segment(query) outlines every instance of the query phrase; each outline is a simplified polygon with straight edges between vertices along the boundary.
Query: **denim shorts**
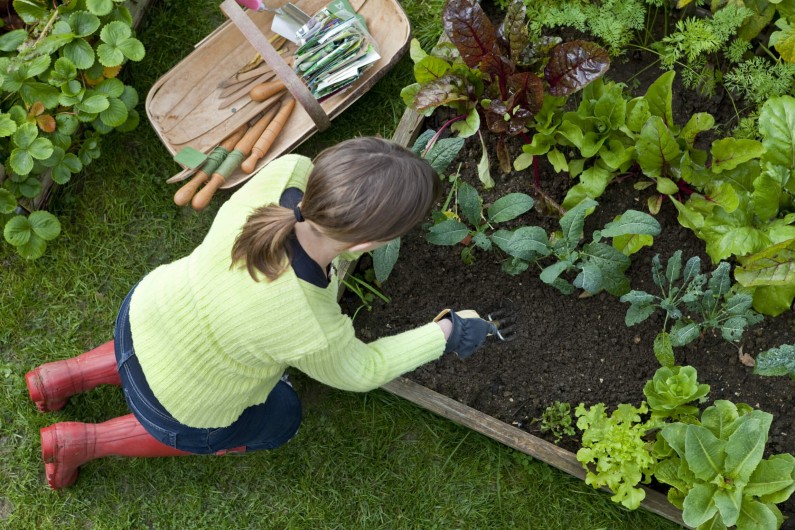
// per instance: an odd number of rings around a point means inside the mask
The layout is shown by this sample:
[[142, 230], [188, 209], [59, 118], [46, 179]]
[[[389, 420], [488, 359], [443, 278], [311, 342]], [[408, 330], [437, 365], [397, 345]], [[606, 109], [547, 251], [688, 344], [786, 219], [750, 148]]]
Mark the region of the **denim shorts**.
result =
[[197, 428], [186, 426], [175, 419], [158, 401], [147, 383], [134, 350], [129, 321], [129, 306], [134, 286], [123, 302], [117, 318], [114, 333], [115, 353], [125, 399], [131, 411], [146, 430], [160, 442], [183, 451], [199, 454], [211, 454], [244, 447], [248, 450], [273, 449], [284, 444], [294, 436], [298, 429], [302, 419], [300, 399], [290, 385], [284, 381], [279, 381], [264, 403], [246, 408], [237, 420], [227, 427], [215, 428]]

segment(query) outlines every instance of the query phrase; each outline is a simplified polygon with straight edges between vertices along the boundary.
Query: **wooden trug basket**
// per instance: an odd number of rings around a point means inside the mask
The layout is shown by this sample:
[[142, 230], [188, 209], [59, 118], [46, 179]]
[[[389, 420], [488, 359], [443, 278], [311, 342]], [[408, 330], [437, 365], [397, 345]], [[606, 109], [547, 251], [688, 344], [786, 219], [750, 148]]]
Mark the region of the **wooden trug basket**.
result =
[[[145, 104], [147, 115], [154, 129], [168, 150], [173, 154], [188, 146], [207, 154], [237, 128], [260, 113], [267, 104], [251, 101], [221, 109], [218, 84], [233, 75], [260, 52], [299, 103], [269, 151], [250, 174], [239, 169], [229, 176], [221, 187], [228, 188], [240, 184], [271, 160], [290, 151], [326, 125], [371, 88], [406, 52], [410, 39], [410, 25], [407, 17], [396, 0], [351, 0], [352, 7], [365, 18], [369, 30], [376, 42], [381, 59], [369, 67], [353, 85], [318, 104], [314, 98], [307, 102], [308, 91], [292, 73], [281, 70], [268, 57], [263, 51], [273, 33], [270, 29], [274, 15], [269, 12], [244, 11], [232, 0], [225, 0], [221, 7], [230, 19], [197, 45], [196, 49], [160, 78], [149, 91]], [[327, 5], [330, 0], [300, 0], [294, 3], [306, 13], [313, 14]], [[176, 182], [190, 177], [192, 171], [186, 170], [170, 178], [167, 182]], [[296, 47], [288, 42], [290, 57]], [[302, 102], [315, 109], [307, 110]]]

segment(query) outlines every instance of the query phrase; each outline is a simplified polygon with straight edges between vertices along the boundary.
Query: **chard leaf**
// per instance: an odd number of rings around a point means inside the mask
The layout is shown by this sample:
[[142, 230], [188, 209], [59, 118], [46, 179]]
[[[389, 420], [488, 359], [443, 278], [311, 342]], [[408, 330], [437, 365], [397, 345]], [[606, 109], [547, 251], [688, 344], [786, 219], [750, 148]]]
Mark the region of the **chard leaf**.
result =
[[714, 125], [715, 121], [713, 116], [708, 113], [694, 113], [683, 127], [679, 137], [684, 140], [688, 148], [692, 149], [694, 146], [696, 136], [700, 133], [711, 129]]
[[762, 107], [759, 118], [759, 130], [763, 137], [763, 144], [766, 150], [761, 160], [777, 165], [781, 165], [791, 169], [795, 168], [795, 98], [787, 96], [769, 98]]
[[569, 189], [563, 202], [562, 207], [570, 210], [585, 200], [589, 200], [597, 198], [602, 195], [608, 184], [611, 182], [614, 175], [608, 170], [597, 163], [597, 164], [585, 170], [580, 176], [579, 183]]
[[454, 43], [466, 65], [471, 68], [476, 68], [489, 57], [501, 55], [497, 43], [497, 33], [489, 18], [475, 0], [448, 0], [445, 5], [443, 16], [443, 24], [445, 32], [450, 39]]
[[504, 40], [507, 36], [507, 46], [510, 51], [510, 59], [516, 63], [520, 61], [522, 51], [527, 47], [529, 40], [529, 33], [526, 18], [526, 7], [524, 3], [520, 1], [514, 1], [509, 4], [506, 13], [505, 17], [498, 33]]
[[652, 116], [643, 127], [636, 145], [636, 152], [638, 156], [638, 161], [644, 173], [652, 177], [659, 178], [667, 175], [667, 169], [677, 164], [681, 155], [681, 150], [674, 135], [659, 116]]
[[741, 266], [736, 267], [735, 278], [742, 286], [777, 285], [795, 285], [795, 238], [769, 247], [744, 259]]
[[736, 190], [732, 185], [726, 182], [714, 181], [708, 184], [704, 189], [704, 193], [711, 201], [720, 206], [728, 213], [732, 213], [739, 205], [740, 200]]
[[634, 234], [646, 234], [654, 236], [659, 234], [661, 230], [659, 222], [653, 217], [646, 213], [634, 210], [628, 210], [609, 223], [601, 230], [601, 234], [606, 237], [613, 237]]
[[412, 105], [418, 112], [422, 113], [427, 110], [435, 108], [442, 105], [453, 105], [457, 102], [465, 102], [469, 100], [466, 89], [467, 83], [466, 79], [455, 74], [446, 74], [440, 78], [420, 86], [415, 95]]
[[412, 60], [416, 64], [421, 60], [428, 55], [422, 48], [421, 44], [418, 39], [412, 37], [410, 44], [409, 54]]
[[772, 348], [760, 354], [756, 359], [756, 364], [754, 368], [754, 373], [759, 375], [770, 376], [788, 376], [795, 380], [795, 345], [791, 344], [784, 344], [776, 348]]
[[429, 231], [426, 235], [426, 240], [433, 244], [447, 246], [451, 246], [460, 243], [469, 233], [467, 226], [453, 219], [448, 219], [430, 227]]
[[795, 62], [795, 27], [789, 24], [787, 18], [780, 18], [774, 23], [781, 30], [771, 33], [769, 40], [769, 44], [775, 48], [785, 62], [791, 63]]
[[575, 40], [557, 45], [551, 50], [549, 60], [544, 71], [545, 78], [550, 87], [549, 92], [554, 96], [563, 96], [571, 94], [581, 89], [604, 74], [610, 66], [609, 57], [606, 51], [591, 41]]
[[530, 210], [534, 204], [533, 199], [528, 195], [520, 193], [510, 193], [494, 202], [492, 206], [488, 208], [487, 214], [490, 222], [495, 223], [503, 222], [514, 219]]
[[759, 286], [754, 289], [754, 309], [763, 315], [777, 316], [791, 309], [795, 295], [795, 286]]
[[773, 218], [778, 214], [781, 197], [783, 190], [781, 184], [767, 173], [763, 173], [753, 181], [753, 186], [754, 190], [751, 196], [751, 202], [754, 209], [754, 213], [764, 221], [767, 221]]
[[465, 119], [454, 122], [450, 127], [451, 131], [457, 133], [459, 138], [467, 138], [475, 134], [480, 128], [480, 116], [476, 107], [473, 106], [470, 110]]
[[382, 283], [386, 281], [391, 273], [399, 256], [400, 242], [400, 238], [398, 237], [384, 245], [373, 250], [373, 266], [377, 281]]
[[457, 201], [466, 220], [473, 226], [477, 226], [481, 223], [482, 209], [482, 200], [475, 188], [465, 182], [459, 184], [457, 195]]
[[645, 98], [635, 98], [628, 103], [627, 108], [627, 115], [626, 124], [630, 131], [635, 133], [639, 133], [646, 122], [652, 115], [650, 110], [649, 103]]
[[446, 60], [431, 56], [426, 56], [414, 65], [414, 73], [416, 81], [421, 84], [427, 83], [440, 78], [446, 74], [450, 69], [450, 65]]
[[725, 170], [733, 169], [743, 163], [753, 159], [758, 158], [765, 152], [765, 148], [762, 143], [755, 140], [743, 139], [737, 139], [729, 137], [717, 140], [712, 143], [711, 151], [712, 159], [712, 171], [716, 173], [720, 173]]
[[675, 71], [668, 71], [662, 75], [650, 85], [644, 97], [648, 104], [649, 111], [652, 115], [660, 118], [665, 126], [670, 127], [674, 127], [672, 104], [672, 86], [675, 74]]

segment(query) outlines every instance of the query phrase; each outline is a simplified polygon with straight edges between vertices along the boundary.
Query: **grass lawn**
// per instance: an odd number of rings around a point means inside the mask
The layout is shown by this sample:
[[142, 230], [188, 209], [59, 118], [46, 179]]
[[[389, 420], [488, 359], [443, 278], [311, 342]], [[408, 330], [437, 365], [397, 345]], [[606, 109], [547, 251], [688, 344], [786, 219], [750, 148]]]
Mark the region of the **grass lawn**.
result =
[[[23, 374], [40, 363], [70, 357], [110, 339], [117, 308], [130, 286], [153, 267], [187, 254], [202, 238], [228, 191], [217, 195], [212, 205], [202, 213], [175, 207], [171, 199], [176, 188], [163, 182], [178, 169], [144, 118], [136, 132], [104, 138], [101, 158], [54, 195], [50, 210], [61, 218], [62, 234], [39, 260], [26, 263], [5, 245], [0, 248], [0, 491], [0, 527], [15, 529], [122, 528], [182, 529], [187, 528], [403, 528], [662, 529], [676, 526], [643, 511], [630, 513], [613, 504], [607, 496], [552, 468], [381, 391], [358, 395], [330, 389], [299, 375], [296, 382], [305, 404], [305, 421], [297, 437], [282, 449], [242, 456], [147, 459], [108, 458], [85, 465], [76, 486], [61, 492], [50, 491], [44, 478], [38, 430], [56, 421], [102, 421], [128, 412], [119, 389], [105, 387], [75, 398], [62, 412], [39, 414], [27, 396]], [[150, 86], [223, 19], [214, 1], [159, 0], [151, 7], [138, 33], [148, 52], [143, 62], [127, 66], [125, 74], [143, 100]], [[353, 135], [390, 135], [402, 112], [399, 89], [411, 80], [411, 63], [407, 57], [374, 90], [334, 122], [332, 129], [299, 148], [306, 155]], [[416, 33], [427, 47], [439, 37], [441, 1], [404, 1]]]

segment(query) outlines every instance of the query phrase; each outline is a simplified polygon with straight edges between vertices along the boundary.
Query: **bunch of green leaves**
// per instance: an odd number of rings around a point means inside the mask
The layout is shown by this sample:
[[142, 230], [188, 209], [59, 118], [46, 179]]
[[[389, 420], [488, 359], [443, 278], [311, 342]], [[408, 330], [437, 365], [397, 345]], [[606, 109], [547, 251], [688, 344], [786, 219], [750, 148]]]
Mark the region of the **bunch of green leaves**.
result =
[[384, 303], [388, 303], [392, 300], [377, 288], [374, 270], [371, 268], [364, 271], [364, 275], [349, 274], [342, 278], [342, 282], [348, 290], [356, 295], [360, 299], [360, 304], [355, 311], [351, 318], [355, 319], [359, 312], [363, 309], [371, 311], [376, 298], [381, 299]]
[[772, 348], [758, 355], [755, 361], [754, 373], [766, 376], [788, 376], [795, 381], [795, 344], [784, 344], [776, 348]]
[[529, 17], [531, 19], [530, 28], [532, 34], [539, 35], [546, 29], [552, 29], [560, 27], [569, 27], [593, 36], [603, 44], [613, 57], [624, 53], [638, 31], [644, 28], [648, 9], [642, 0], [605, 0], [599, 3], [581, 0], [566, 0], [562, 1], [542, 0], [540, 1], [526, 1]]
[[795, 490], [795, 457], [787, 453], [763, 458], [772, 419], [772, 415], [743, 404], [735, 404], [729, 401], [719, 400], [703, 411], [699, 422], [692, 424], [678, 422], [665, 425], [659, 433], [653, 452], [659, 460], [653, 475], [656, 479], [673, 487], [668, 491], [668, 500], [683, 511], [683, 520], [690, 527], [702, 529], [726, 528], [735, 526], [739, 529], [778, 529], [784, 520], [776, 505], [788, 499]]
[[[535, 226], [521, 227], [514, 230], [498, 230], [491, 236], [496, 245], [511, 258], [503, 263], [503, 270], [512, 274], [517, 274], [527, 269], [530, 264], [536, 263], [541, 268], [540, 279], [566, 294], [572, 294], [577, 287], [589, 293], [597, 293], [603, 290], [617, 296], [629, 291], [629, 281], [624, 273], [630, 264], [629, 255], [645, 244], [644, 236], [652, 237], [660, 233], [660, 224], [647, 213], [629, 210], [608, 224], [601, 230], [594, 231], [591, 242], [581, 245], [586, 217], [598, 204], [588, 198], [569, 211], [559, 221], [561, 230], [549, 235], [540, 227]], [[604, 237], [613, 237], [612, 245], [601, 242]], [[545, 266], [541, 262], [547, 258], [553, 262]], [[574, 275], [572, 282], [565, 277], [570, 274]]]
[[24, 257], [34, 259], [42, 255], [48, 242], [59, 233], [57, 218], [43, 211], [34, 218], [25, 219], [25, 209], [17, 208], [41, 194], [43, 177], [48, 174], [57, 184], [62, 184], [100, 155], [100, 136], [114, 130], [129, 131], [137, 126], [140, 117], [134, 109], [138, 102], [137, 92], [116, 78], [122, 65], [128, 60], [139, 61], [144, 57], [144, 46], [132, 36], [130, 11], [122, 4], [125, 0], [72, 0], [59, 5], [38, 0], [15, 0], [12, 5], [27, 27], [0, 34], [0, 154], [0, 166], [4, 171], [0, 175], [0, 221], [4, 226], [5, 239]]
[[[432, 244], [448, 246], [456, 245], [463, 242], [470, 243], [463, 246], [461, 256], [465, 264], [472, 264], [475, 260], [476, 249], [491, 252], [496, 235], [494, 225], [513, 220], [531, 210], [535, 202], [529, 195], [521, 193], [510, 193], [498, 199], [484, 210], [482, 198], [474, 187], [460, 179], [455, 179], [447, 198], [439, 211], [434, 212], [434, 223], [429, 228], [426, 238]], [[454, 198], [454, 204], [450, 205]]]
[[415, 83], [404, 88], [400, 94], [408, 106], [427, 116], [440, 106], [453, 107], [464, 119], [453, 127], [461, 136], [470, 136], [479, 130], [483, 122], [490, 133], [499, 135], [497, 152], [501, 169], [510, 171], [510, 160], [504, 138], [523, 133], [541, 106], [545, 92], [558, 96], [570, 95], [603, 75], [610, 65], [607, 52], [592, 42], [574, 41], [564, 43], [532, 42], [527, 27], [526, 8], [521, 0], [515, 0], [508, 7], [505, 18], [499, 27], [495, 27], [476, 0], [448, 0], [443, 11], [443, 21], [445, 32], [454, 46], [440, 45], [427, 54], [416, 45], [412, 46], [412, 58], [415, 62]]
[[646, 438], [647, 433], [656, 427], [656, 422], [645, 421], [641, 418], [649, 411], [646, 402], [642, 402], [638, 408], [628, 404], [620, 404], [608, 417], [604, 403], [599, 403], [586, 409], [582, 403], [576, 408], [577, 426], [582, 432], [582, 448], [578, 450], [576, 457], [586, 470], [585, 482], [595, 488], [606, 487], [610, 488], [614, 494], [611, 499], [630, 509], [637, 509], [645, 496], [645, 491], [636, 486], [640, 483], [649, 483], [657, 461], [651, 452], [651, 443]]
[[626, 126], [628, 96], [624, 95], [625, 84], [597, 79], [583, 89], [581, 101], [576, 111], [563, 112], [565, 98], [546, 95], [541, 111], [535, 115], [533, 126], [534, 131], [532, 142], [521, 147], [523, 152], [514, 162], [514, 170], [523, 170], [532, 164], [535, 156], [545, 155], [556, 171], [569, 173], [571, 178], [578, 178], [579, 182], [570, 188], [561, 206], [565, 209], [571, 208], [585, 198], [597, 199], [601, 195], [616, 173], [627, 171], [634, 162], [635, 135]]
[[682, 66], [684, 86], [697, 89], [703, 94], [712, 96], [722, 74], [721, 68], [728, 69], [726, 56], [735, 57], [739, 54], [729, 52], [730, 43], [746, 20], [753, 15], [753, 11], [743, 6], [730, 3], [715, 11], [712, 17], [699, 17], [691, 16], [677, 22], [675, 31], [652, 44], [652, 48], [659, 54], [662, 67], [671, 70], [678, 65]]
[[643, 391], [652, 413], [652, 418], [659, 419], [669, 419], [675, 421], [691, 422], [697, 417], [698, 411], [697, 406], [689, 404], [695, 401], [703, 404], [710, 389], [709, 385], [697, 383], [697, 370], [691, 366], [677, 366], [669, 367], [663, 366], [656, 371], [652, 379], [646, 382]]
[[795, 97], [783, 96], [768, 100], [762, 107], [759, 117], [759, 131], [763, 141], [726, 138], [713, 142], [711, 168], [691, 166], [686, 179], [705, 194], [692, 194], [685, 203], [672, 199], [679, 212], [678, 221], [706, 242], [706, 251], [714, 262], [734, 255], [741, 263], [735, 274], [737, 281], [745, 287], [753, 288], [754, 309], [765, 314], [775, 315], [789, 309], [795, 296], [795, 275], [792, 271], [795, 243], [795, 206], [793, 202], [795, 161]]
[[[721, 262], [709, 276], [701, 273], [700, 257], [694, 256], [682, 268], [681, 253], [679, 249], [670, 257], [664, 270], [658, 254], [652, 259], [652, 278], [662, 294], [656, 295], [634, 289], [621, 297], [620, 301], [631, 304], [625, 316], [626, 326], [632, 326], [644, 321], [657, 310], [665, 311], [663, 329], [654, 340], [654, 353], [661, 365], [671, 367], [675, 364], [673, 348], [688, 344], [710, 329], [719, 330], [725, 340], [733, 342], [739, 341], [746, 328], [761, 321], [763, 317], [751, 309], [753, 300], [751, 295], [732, 288], [729, 263]], [[674, 322], [668, 330], [670, 321]]]
[[534, 418], [533, 421], [540, 423], [539, 427], [542, 433], [550, 433], [554, 438], [555, 445], [565, 436], [574, 436], [576, 433], [573, 426], [573, 419], [571, 413], [571, 405], [566, 402], [555, 401], [552, 405], [546, 407], [542, 413], [540, 418]]

